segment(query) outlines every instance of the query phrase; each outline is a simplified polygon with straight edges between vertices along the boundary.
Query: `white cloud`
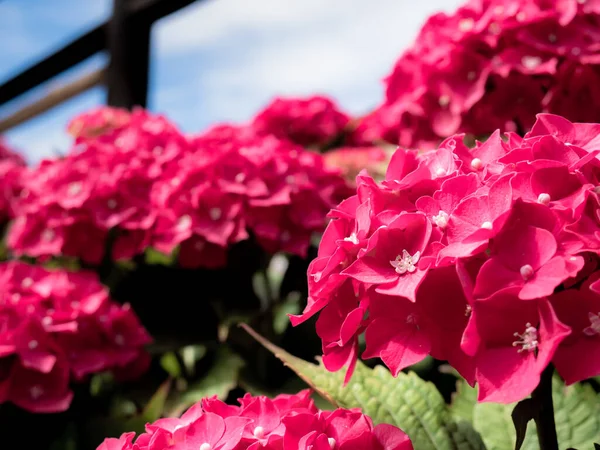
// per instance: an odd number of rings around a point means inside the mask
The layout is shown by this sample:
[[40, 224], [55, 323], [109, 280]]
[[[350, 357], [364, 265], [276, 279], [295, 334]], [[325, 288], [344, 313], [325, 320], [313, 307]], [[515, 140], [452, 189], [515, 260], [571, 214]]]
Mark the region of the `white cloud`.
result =
[[[157, 23], [153, 31], [153, 61], [151, 106], [181, 124], [185, 131], [196, 131], [212, 123], [226, 120], [243, 121], [248, 119], [275, 95], [304, 95], [322, 93], [331, 95], [352, 112], [360, 113], [374, 106], [382, 98], [381, 80], [389, 71], [402, 50], [409, 45], [428, 15], [440, 10], [452, 11], [462, 0], [304, 0], [207, 0], [188, 7]], [[97, 94], [75, 101], [9, 133], [14, 143], [25, 149], [32, 161], [52, 154], [52, 148], [64, 148], [67, 142], [63, 129], [71, 115], [92, 106], [90, 100], [103, 101]], [[109, 0], [90, 0], [86, 5], [90, 10], [76, 12], [88, 21], [105, 13]], [[40, 15], [50, 13], [40, 10]]]
[[202, 103], [198, 107], [202, 117], [220, 120], [246, 120], [274, 95], [306, 95], [317, 92], [331, 94], [345, 107], [357, 113], [370, 108], [378, 102], [382, 94], [381, 80], [389, 71], [402, 50], [410, 44], [428, 15], [440, 10], [451, 11], [460, 4], [460, 0], [429, 0], [417, 3], [411, 0], [252, 0], [215, 0], [200, 3], [164, 20], [156, 29], [157, 55], [168, 57], [206, 58], [191, 64], [197, 78], [196, 88], [201, 92]]

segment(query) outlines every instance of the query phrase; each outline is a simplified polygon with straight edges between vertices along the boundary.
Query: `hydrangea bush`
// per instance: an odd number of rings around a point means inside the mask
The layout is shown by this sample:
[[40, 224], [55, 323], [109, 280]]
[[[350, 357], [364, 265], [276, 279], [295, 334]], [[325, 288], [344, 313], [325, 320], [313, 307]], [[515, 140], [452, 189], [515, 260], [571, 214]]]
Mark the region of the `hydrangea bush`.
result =
[[127, 433], [118, 438], [108, 438], [97, 450], [147, 450], [182, 449], [219, 450], [273, 449], [282, 450], [311, 449], [318, 450], [344, 449], [379, 450], [412, 450], [412, 445], [407, 435], [394, 426], [385, 424], [374, 425], [369, 417], [356, 410], [338, 409], [334, 411], [321, 411], [316, 408], [307, 389], [294, 395], [281, 394], [272, 399], [262, 396], [253, 397], [249, 393], [239, 399], [239, 406], [228, 405], [213, 397], [204, 399], [190, 408], [179, 418], [164, 418], [146, 426], [146, 432], [134, 439], [135, 433]]
[[459, 132], [469, 133], [477, 136], [488, 135], [496, 129], [525, 133], [533, 124], [537, 113], [545, 112], [558, 114], [577, 122], [597, 122], [599, 117], [597, 84], [600, 77], [597, 38], [600, 27], [600, 8], [595, 0], [471, 0], [452, 14], [439, 13], [431, 16], [421, 30], [415, 42], [399, 59], [385, 81], [385, 99], [377, 109], [363, 118], [356, 132], [357, 139], [369, 142], [379, 138], [408, 147], [436, 147], [442, 139]]
[[394, 374], [430, 355], [450, 362], [470, 384], [479, 384], [479, 401], [516, 402], [532, 393], [546, 367], [552, 362], [568, 385], [600, 374], [600, 299], [598, 263], [598, 184], [600, 141], [600, 125], [574, 124], [558, 116], [541, 114], [530, 132], [522, 138], [510, 132], [506, 141], [497, 132], [470, 151], [463, 143], [463, 136], [449, 137], [438, 149], [422, 153], [400, 150], [394, 154], [381, 186], [365, 175], [358, 176], [357, 194], [333, 209], [316, 258], [309, 269], [310, 301], [303, 315], [292, 319], [298, 324], [322, 309], [316, 329], [323, 342], [324, 365], [334, 371], [348, 364], [350, 375], [358, 354], [358, 338], [364, 331], [366, 343], [363, 358], [380, 357]]
[[95, 274], [90, 272], [72, 272], [61, 270], [49, 270], [19, 262], [0, 263], [0, 403], [11, 402], [26, 410], [39, 413], [65, 411], [69, 406], [73, 396], [70, 386], [72, 382], [81, 382], [93, 374], [111, 370], [125, 378], [134, 378], [143, 373], [149, 360], [143, 347], [150, 342], [150, 338], [128, 305], [120, 305], [111, 300], [106, 288], [100, 284]]
[[16, 218], [6, 241], [13, 254], [40, 257], [65, 255], [79, 258], [88, 263], [97, 264], [102, 260], [111, 230], [117, 231], [110, 246], [113, 260], [130, 259], [151, 247], [168, 254], [179, 246], [179, 262], [184, 267], [225, 267], [228, 247], [253, 235], [268, 252], [284, 251], [305, 256], [312, 233], [323, 231], [327, 209], [348, 195], [347, 185], [336, 170], [326, 167], [321, 156], [265, 132], [263, 138], [255, 129], [230, 126], [217, 127], [197, 136], [185, 136], [164, 118], [139, 110], [129, 114], [108, 109], [78, 117], [69, 126], [78, 132], [75, 147], [63, 158], [45, 161], [24, 176], [20, 199], [16, 203]]
[[[0, 264], [0, 421], [9, 431], [27, 422], [31, 448], [122, 450], [369, 450], [463, 450], [590, 448], [600, 440], [600, 189], [600, 128], [595, 106], [600, 4], [595, 0], [472, 0], [451, 15], [433, 15], [386, 79], [385, 99], [372, 113], [353, 118], [328, 97], [276, 98], [245, 124], [219, 124], [199, 133], [184, 134], [165, 117], [140, 109], [99, 108], [75, 117], [68, 126], [74, 145], [64, 154], [31, 167], [0, 142], [0, 226], [7, 229]], [[6, 433], [2, 445], [16, 449], [24, 445], [21, 433]], [[305, 361], [321, 352], [318, 365]], [[512, 415], [514, 430], [504, 422]]]
[[15, 194], [19, 192], [20, 175], [26, 163], [21, 156], [9, 147], [0, 139], [0, 230], [2, 230], [6, 222], [12, 217], [14, 213], [12, 208], [12, 204]]

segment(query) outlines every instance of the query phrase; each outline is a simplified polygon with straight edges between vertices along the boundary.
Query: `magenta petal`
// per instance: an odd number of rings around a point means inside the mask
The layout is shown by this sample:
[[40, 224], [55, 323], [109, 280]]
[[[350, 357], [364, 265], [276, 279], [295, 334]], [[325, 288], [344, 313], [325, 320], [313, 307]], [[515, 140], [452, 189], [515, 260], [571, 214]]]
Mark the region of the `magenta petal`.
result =
[[223, 418], [213, 413], [207, 412], [200, 417], [185, 430], [185, 441], [188, 446], [198, 448], [204, 443], [208, 443], [214, 447], [221, 439], [226, 430]]
[[527, 281], [519, 293], [519, 298], [523, 300], [527, 300], [540, 298], [551, 295], [556, 287], [570, 277], [565, 267], [565, 262], [563, 258], [559, 256], [554, 258], [544, 265], [534, 274], [533, 278]]
[[564, 339], [569, 335], [571, 331], [570, 327], [560, 322], [555, 312], [550, 303], [547, 299], [538, 300], [538, 306], [540, 321], [539, 332], [540, 342], [539, 351], [537, 359], [539, 363], [545, 368], [551, 362], [556, 350]]
[[379, 284], [388, 283], [394, 281], [398, 278], [398, 275], [388, 261], [388, 267], [384, 266], [381, 262], [374, 258], [370, 257], [364, 257], [358, 259], [342, 272], [341, 273], [361, 282], [371, 284]]
[[317, 298], [309, 297], [307, 305], [304, 310], [302, 314], [298, 315], [289, 315], [290, 321], [293, 327], [299, 325], [307, 320], [315, 314], [324, 308], [330, 301], [328, 297]]
[[597, 335], [592, 337], [586, 337], [578, 340], [571, 345], [567, 345], [563, 344], [557, 348], [556, 352], [552, 361], [560, 375], [568, 385], [600, 375], [600, 336]]
[[413, 302], [416, 302], [416, 293], [417, 289], [427, 274], [427, 270], [417, 270], [412, 273], [405, 273], [392, 283], [376, 288], [376, 292], [383, 294], [394, 296], [398, 296], [406, 298]]
[[491, 258], [483, 264], [477, 276], [476, 282], [473, 294], [475, 298], [487, 298], [504, 288], [523, 285], [524, 281], [519, 272], [516, 272], [507, 268], [496, 258]]
[[541, 372], [545, 368], [537, 363], [533, 353], [518, 353], [514, 347], [502, 347], [485, 350], [477, 359], [476, 378], [479, 385], [478, 402], [495, 402], [507, 404], [519, 401], [527, 397], [539, 384]]
[[408, 435], [401, 430], [394, 426], [389, 424], [382, 424], [375, 425], [373, 432], [376, 438], [383, 450], [413, 450], [413, 446]]
[[470, 316], [466, 327], [463, 333], [460, 346], [464, 353], [470, 356], [475, 356], [478, 351], [481, 344], [481, 338], [477, 330], [476, 322], [473, 311]]
[[225, 427], [225, 431], [220, 440], [222, 445], [218, 447], [218, 450], [234, 450], [241, 439], [246, 425], [250, 423], [250, 419], [244, 417], [232, 416], [224, 418]]
[[403, 369], [422, 360], [428, 355], [431, 348], [431, 343], [428, 336], [421, 330], [411, 324], [403, 325], [401, 323], [392, 328], [390, 323], [384, 320], [376, 319], [367, 328], [365, 336], [367, 344], [366, 349], [362, 356], [364, 358], [380, 357], [395, 377]]
[[557, 243], [552, 233], [547, 230], [530, 226], [518, 226], [515, 230], [507, 230], [498, 241], [498, 256], [504, 265], [512, 270], [517, 271], [524, 265], [530, 265], [536, 270], [547, 262], [555, 255], [557, 248]]

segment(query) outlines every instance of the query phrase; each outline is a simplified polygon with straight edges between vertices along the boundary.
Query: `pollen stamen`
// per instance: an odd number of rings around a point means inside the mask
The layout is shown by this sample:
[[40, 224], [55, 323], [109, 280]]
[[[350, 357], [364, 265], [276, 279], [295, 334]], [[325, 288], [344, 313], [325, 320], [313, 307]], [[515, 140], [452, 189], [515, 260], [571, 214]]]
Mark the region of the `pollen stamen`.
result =
[[439, 228], [444, 229], [448, 224], [449, 219], [449, 215], [445, 212], [441, 210], [440, 210], [436, 216], [433, 216], [433, 221]]
[[596, 314], [595, 314], [591, 312], [587, 314], [590, 321], [590, 326], [585, 328], [583, 331], [584, 335], [591, 336], [600, 335], [600, 312]]
[[350, 242], [355, 245], [358, 245], [359, 241], [355, 232], [352, 232], [349, 237], [344, 238], [344, 241]]
[[398, 255], [394, 261], [390, 261], [391, 266], [395, 269], [395, 272], [401, 275], [407, 273], [405, 272], [411, 273], [415, 272], [416, 268], [415, 264], [419, 261], [420, 257], [420, 253], [418, 250], [412, 257], [405, 248], [402, 252], [402, 255]]
[[517, 347], [519, 346], [522, 347], [518, 349], [518, 353], [525, 351], [531, 352], [537, 350], [539, 344], [538, 337], [538, 332], [536, 328], [531, 325], [531, 323], [527, 323], [526, 326], [525, 331], [522, 335], [515, 331], [514, 336], [520, 339], [512, 343], [513, 347]]

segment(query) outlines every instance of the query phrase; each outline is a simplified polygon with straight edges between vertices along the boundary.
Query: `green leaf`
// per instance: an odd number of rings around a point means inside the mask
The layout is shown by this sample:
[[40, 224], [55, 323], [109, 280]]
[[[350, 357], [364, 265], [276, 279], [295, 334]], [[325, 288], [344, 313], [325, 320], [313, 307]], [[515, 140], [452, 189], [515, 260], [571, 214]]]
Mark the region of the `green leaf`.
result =
[[160, 386], [146, 404], [143, 410], [138, 414], [124, 421], [122, 426], [123, 430], [134, 431], [138, 433], [143, 432], [146, 425], [144, 424], [153, 422], [163, 416], [165, 406], [171, 387], [171, 380], [167, 380], [162, 384]]
[[247, 326], [242, 325], [246, 330], [324, 398], [335, 406], [350, 408], [358, 407], [376, 423], [387, 423], [396, 425], [408, 434], [412, 441], [415, 450], [468, 450], [472, 449], [481, 450], [485, 448], [480, 437], [466, 421], [455, 421], [441, 395], [432, 383], [426, 382], [413, 373], [402, 373], [395, 379], [388, 370], [380, 366], [370, 369], [359, 361], [352, 378], [347, 386], [343, 386], [344, 372], [330, 373], [321, 365], [316, 365], [293, 356], [264, 339]]
[[301, 296], [299, 292], [294, 291], [288, 295], [285, 301], [276, 305], [273, 310], [273, 328], [276, 334], [283, 334], [289, 325], [290, 321], [289, 320], [288, 314], [298, 314], [300, 311], [300, 300]]
[[171, 387], [171, 380], [169, 379], [161, 385], [150, 399], [142, 411], [141, 416], [146, 422], [153, 422], [160, 418], [164, 410], [164, 407], [170, 391]]
[[184, 365], [185, 371], [188, 376], [194, 376], [197, 362], [205, 356], [207, 351], [206, 346], [199, 344], [196, 345], [191, 345], [183, 347], [180, 351], [181, 358]]
[[160, 364], [163, 369], [173, 378], [179, 378], [181, 375], [182, 369], [181, 371], [181, 366], [174, 352], [168, 352], [163, 355], [160, 359]]
[[277, 253], [272, 257], [266, 270], [266, 275], [272, 294], [277, 298], [279, 298], [280, 290], [281, 285], [289, 265], [289, 261], [287, 257], [282, 253]]
[[203, 378], [197, 382], [191, 384], [186, 392], [179, 398], [175, 407], [170, 413], [171, 416], [177, 416], [190, 406], [205, 397], [216, 395], [220, 399], [224, 399], [228, 396], [229, 392], [237, 386], [240, 371], [244, 365], [242, 358], [225, 347], [221, 347], [218, 352], [216, 359], [213, 365]]
[[90, 380], [90, 394], [93, 396], [98, 396], [104, 393], [109, 391], [114, 385], [114, 377], [112, 373], [108, 372], [102, 372], [92, 376]]
[[556, 377], [553, 381], [553, 394], [555, 413], [555, 418], [560, 448], [573, 447], [579, 449], [591, 449], [595, 442], [600, 442], [600, 398], [588, 384], [579, 384], [566, 387], [560, 378]]
[[[588, 384], [579, 384], [566, 387], [559, 377], [555, 376], [553, 380], [553, 398], [558, 439], [560, 448], [570, 448], [585, 449], [592, 448], [594, 443], [600, 441], [600, 398]], [[468, 386], [462, 379], [458, 385], [451, 409], [455, 417], [468, 418], [468, 404], [472, 402], [472, 422], [476, 431], [480, 433], [488, 450], [513, 450], [515, 446], [516, 434], [511, 416], [515, 404], [475, 403], [477, 389]], [[534, 423], [530, 421], [521, 450], [540, 450]]]
[[473, 423], [474, 408], [477, 403], [477, 390], [468, 385], [463, 379], [462, 379], [457, 382], [457, 390], [452, 395], [452, 402], [450, 406], [451, 415], [457, 419], [466, 421], [470, 423]]
[[179, 251], [179, 247], [176, 247], [170, 254], [166, 254], [161, 252], [157, 250], [152, 247], [147, 247], [145, 251], [145, 262], [150, 265], [159, 265], [172, 266], [177, 259]]

